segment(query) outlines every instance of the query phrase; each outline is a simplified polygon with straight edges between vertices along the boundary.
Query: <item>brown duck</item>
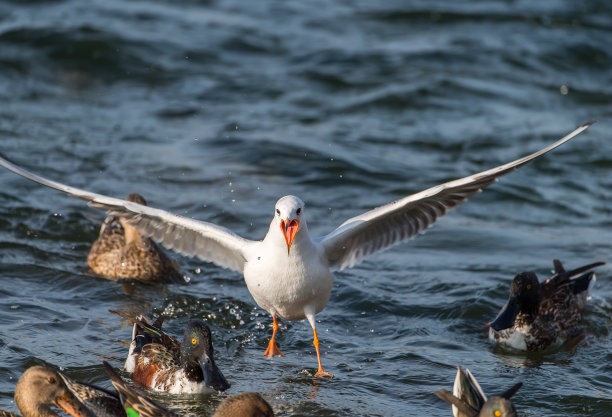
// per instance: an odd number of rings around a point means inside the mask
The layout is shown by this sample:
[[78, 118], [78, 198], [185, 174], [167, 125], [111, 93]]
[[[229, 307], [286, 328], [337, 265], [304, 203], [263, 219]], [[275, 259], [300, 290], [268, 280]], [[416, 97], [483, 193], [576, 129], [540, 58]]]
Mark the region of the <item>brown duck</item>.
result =
[[[180, 417], [176, 414], [152, 400], [148, 395], [126, 383], [106, 361], [104, 363], [105, 368], [117, 392], [115, 393], [95, 386], [74, 381], [60, 372], [48, 367], [36, 366], [27, 369], [20, 378], [15, 389], [15, 402], [23, 417], [59, 417], [58, 413], [52, 408], [52, 404], [75, 417]], [[213, 417], [273, 417], [274, 413], [269, 404], [258, 393], [243, 393], [226, 399], [219, 407]], [[8, 411], [0, 410], [0, 417], [20, 417], [19, 415]]]
[[[93, 244], [87, 259], [88, 264], [92, 272], [109, 279], [131, 279], [154, 282], [179, 282], [183, 279], [175, 262], [168, 257], [150, 238], [143, 236], [123, 218], [111, 214], [106, 218], [101, 227], [98, 240]], [[143, 197], [138, 194], [131, 194], [127, 196], [126, 201], [146, 206], [146, 202]]]
[[[34, 366], [27, 369], [20, 378], [15, 389], [15, 402], [23, 417], [59, 417], [58, 413], [50, 406], [54, 405], [75, 417], [93, 417], [81, 401], [74, 395], [72, 388], [77, 391], [82, 397], [106, 410], [106, 416], [123, 415], [123, 411], [117, 397], [102, 389], [72, 381], [54, 369], [40, 366]], [[7, 417], [16, 417], [19, 415], [6, 411], [0, 411], [0, 416]], [[66, 380], [71, 386], [71, 390], [66, 384]]]

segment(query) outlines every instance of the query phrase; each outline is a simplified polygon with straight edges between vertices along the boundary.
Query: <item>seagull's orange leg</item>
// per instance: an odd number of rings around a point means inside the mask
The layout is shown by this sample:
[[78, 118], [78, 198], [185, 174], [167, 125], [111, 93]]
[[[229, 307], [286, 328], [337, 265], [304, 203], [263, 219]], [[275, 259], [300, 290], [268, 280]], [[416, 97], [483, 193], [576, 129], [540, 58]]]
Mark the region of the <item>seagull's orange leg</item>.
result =
[[273, 316], [273, 333], [268, 346], [264, 355], [271, 358], [276, 355], [285, 356], [279, 349], [275, 341], [275, 339], [276, 333], [279, 327], [277, 323], [277, 321], [276, 316]]
[[317, 335], [316, 329], [313, 327], [314, 338], [313, 345], [315, 346], [317, 355], [318, 363], [318, 370], [315, 375], [315, 377], [333, 377], [333, 375], [323, 370], [320, 354], [319, 345], [319, 341]]

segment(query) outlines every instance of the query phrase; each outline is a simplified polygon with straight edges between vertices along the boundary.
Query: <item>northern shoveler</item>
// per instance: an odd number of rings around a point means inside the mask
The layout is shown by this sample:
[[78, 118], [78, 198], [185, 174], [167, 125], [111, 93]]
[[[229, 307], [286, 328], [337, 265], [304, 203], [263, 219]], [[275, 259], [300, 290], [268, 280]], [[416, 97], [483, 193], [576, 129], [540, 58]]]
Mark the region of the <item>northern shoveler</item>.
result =
[[487, 397], [476, 380], [467, 368], [464, 372], [461, 366], [459, 365], [453, 388], [453, 393], [443, 389], [434, 393], [441, 399], [452, 405], [453, 415], [457, 417], [517, 417], [516, 411], [510, 399], [522, 386], [520, 382], [516, 384], [508, 390], [498, 396]]
[[515, 276], [510, 288], [510, 298], [494, 320], [488, 324], [490, 339], [520, 350], [534, 351], [561, 345], [565, 340], [578, 336], [583, 330], [581, 324], [583, 313], [589, 290], [596, 280], [595, 272], [585, 272], [605, 263], [601, 262], [593, 263], [567, 272], [559, 260], [554, 260], [554, 274], [541, 284], [534, 272], [523, 272]]
[[[15, 402], [23, 417], [60, 417], [50, 406], [56, 406], [74, 417], [179, 417], [179, 415], [167, 409], [152, 399], [147, 394], [125, 382], [107, 361], [103, 361], [104, 366], [117, 393], [88, 384], [80, 383], [69, 378], [62, 373], [49, 367], [35, 366], [27, 369], [20, 378], [15, 389]], [[244, 393], [229, 397], [218, 407], [214, 417], [274, 417], [273, 410], [259, 393]], [[20, 417], [20, 415], [0, 409], [0, 417]]]
[[[60, 417], [51, 407], [52, 404], [65, 410], [65, 407], [72, 402], [76, 403], [64, 384], [61, 379], [58, 372], [50, 368], [39, 366], [34, 366], [29, 368], [23, 373], [18, 382], [15, 389], [15, 403], [24, 417]], [[8, 417], [18, 417], [18, 414], [6, 411], [0, 411], [0, 415]]]
[[[197, 393], [227, 390], [230, 386], [215, 363], [211, 332], [208, 326], [202, 320], [191, 320], [188, 324], [184, 333], [183, 341], [179, 342], [161, 330], [162, 318], [158, 319], [154, 324], [150, 324], [143, 316], [133, 319], [132, 340], [125, 366], [125, 370], [133, 373], [133, 379], [143, 385], [157, 390], [172, 393]], [[125, 317], [122, 313], [113, 312]], [[204, 360], [203, 367], [200, 363]]]
[[[181, 282], [183, 279], [175, 262], [168, 257], [151, 239], [142, 235], [122, 217], [109, 215], [104, 221], [101, 227], [98, 240], [92, 246], [87, 258], [87, 262], [92, 272], [108, 279], [132, 279], [144, 281], [175, 282]], [[131, 194], [127, 196], [126, 201], [146, 206], [146, 202], [143, 197], [138, 194]]]
[[[74, 381], [55, 369], [41, 366], [33, 366], [25, 371], [20, 378], [15, 389], [15, 403], [24, 417], [60, 417], [51, 407], [52, 404], [75, 417], [127, 417], [136, 417], [143, 416], [176, 417], [176, 415], [158, 404], [143, 393], [139, 392], [123, 383], [125, 389], [118, 390], [119, 394], [95, 386]], [[104, 365], [115, 386], [117, 379], [123, 382], [106, 361]], [[0, 411], [0, 415], [8, 417], [18, 417], [18, 415], [7, 411]]]

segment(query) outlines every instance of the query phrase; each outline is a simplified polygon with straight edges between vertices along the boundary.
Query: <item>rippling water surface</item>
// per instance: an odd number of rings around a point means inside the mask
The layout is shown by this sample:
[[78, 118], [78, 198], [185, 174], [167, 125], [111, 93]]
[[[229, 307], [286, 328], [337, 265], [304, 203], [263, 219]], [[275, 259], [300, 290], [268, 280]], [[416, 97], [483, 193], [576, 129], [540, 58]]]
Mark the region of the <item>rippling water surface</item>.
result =
[[[573, 267], [596, 261], [612, 262], [612, 139], [612, 6], [607, 1], [446, 1], [380, 2], [356, 1], [232, 1], [18, 0], [0, 3], [0, 151], [32, 170], [61, 182], [118, 197], [139, 191], [155, 207], [225, 225], [247, 238], [263, 238], [277, 198], [288, 193], [301, 196], [308, 204], [309, 226], [315, 235], [325, 234], [349, 217], [421, 189], [503, 163], [540, 148], [594, 117], [599, 123], [563, 147], [503, 179], [438, 222], [428, 233], [337, 274], [329, 306], [317, 316], [325, 367], [336, 376], [330, 380], [312, 379], [316, 361], [308, 322], [282, 322], [279, 343], [286, 357], [268, 360], [262, 356], [271, 332], [269, 315], [257, 307], [239, 275], [197, 260], [171, 255], [192, 278], [186, 285], [148, 285], [112, 282], [87, 275], [85, 259], [103, 213], [85, 207], [83, 203], [0, 169], [0, 408], [15, 410], [12, 396], [16, 381], [26, 367], [39, 363], [60, 367], [71, 377], [108, 387], [101, 360], [122, 366], [131, 330], [107, 309], [155, 317], [166, 311], [168, 332], [179, 335], [190, 317], [206, 318], [213, 331], [219, 365], [232, 385], [228, 394], [258, 390], [270, 401], [279, 416], [449, 416], [450, 408], [431, 393], [452, 386], [457, 363], [470, 368], [487, 393], [496, 394], [518, 381], [525, 383], [514, 399], [521, 415], [612, 415], [612, 368], [611, 361], [612, 263], [599, 269], [599, 280], [585, 314], [588, 336], [577, 345], [544, 354], [521, 354], [492, 346], [482, 328], [505, 302], [511, 277], [525, 269], [547, 276], [556, 257]], [[225, 395], [158, 396], [185, 415], [209, 416]]]

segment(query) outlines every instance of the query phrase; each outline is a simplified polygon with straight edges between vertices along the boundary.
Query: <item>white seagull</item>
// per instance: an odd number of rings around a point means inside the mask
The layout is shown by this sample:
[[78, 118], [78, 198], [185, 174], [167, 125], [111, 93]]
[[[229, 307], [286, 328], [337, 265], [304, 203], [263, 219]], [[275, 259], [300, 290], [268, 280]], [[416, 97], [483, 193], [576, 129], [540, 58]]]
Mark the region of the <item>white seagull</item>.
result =
[[318, 370], [314, 377], [333, 376], [323, 370], [314, 316], [323, 310], [329, 299], [333, 284], [332, 270], [339, 270], [353, 266], [364, 258], [423, 232], [450, 209], [459, 205], [502, 176], [565, 143], [589, 127], [592, 121], [577, 128], [566, 136], [546, 148], [514, 161], [467, 177], [441, 184], [376, 208], [347, 220], [330, 233], [313, 239], [308, 232], [304, 202], [297, 197], [289, 195], [278, 200], [268, 232], [262, 241], [248, 240], [221, 226], [185, 217], [147, 206], [82, 190], [40, 177], [20, 167], [0, 156], [0, 165], [28, 179], [87, 201], [90, 206], [107, 210], [110, 214], [123, 217], [142, 233], [149, 236], [166, 247], [188, 256], [193, 256], [243, 274], [247, 287], [258, 305], [270, 313], [273, 319], [273, 332], [265, 356], [282, 355], [275, 341], [278, 328], [277, 317], [292, 321], [307, 318], [312, 327], [318, 362]]

